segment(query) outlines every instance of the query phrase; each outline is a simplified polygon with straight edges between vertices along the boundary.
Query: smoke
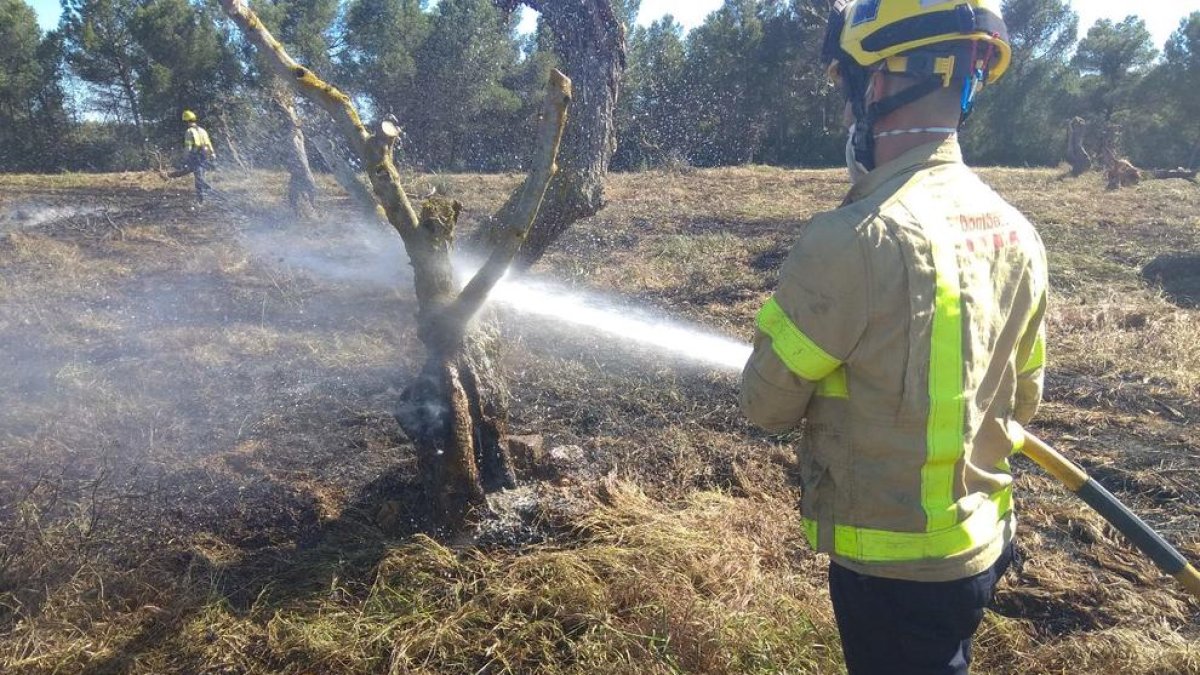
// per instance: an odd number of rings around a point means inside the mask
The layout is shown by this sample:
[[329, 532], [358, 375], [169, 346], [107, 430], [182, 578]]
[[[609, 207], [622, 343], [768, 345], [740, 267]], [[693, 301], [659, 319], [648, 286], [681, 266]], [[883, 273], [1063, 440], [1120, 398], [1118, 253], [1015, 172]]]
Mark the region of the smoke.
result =
[[[732, 372], [740, 371], [752, 351], [745, 343], [723, 336], [703, 327], [673, 320], [660, 313], [641, 308], [625, 300], [596, 292], [574, 290], [551, 281], [525, 277], [517, 278], [507, 277], [499, 283], [489, 298], [490, 303], [516, 315], [538, 318], [562, 327], [570, 327], [588, 334], [608, 336], [631, 348], [636, 347], [685, 362]], [[330, 245], [329, 237], [317, 233], [307, 236], [281, 231], [259, 231], [246, 234], [245, 245], [257, 256], [294, 272], [299, 271], [333, 282], [374, 285], [383, 288], [402, 288], [412, 277], [398, 234], [381, 225], [359, 223], [345, 227], [335, 247]], [[455, 262], [460, 279], [469, 279], [478, 265], [464, 258]]]
[[93, 206], [76, 206], [52, 205], [34, 200], [29, 200], [7, 204], [0, 206], [0, 234], [34, 228], [43, 224], [105, 213], [105, 209]]

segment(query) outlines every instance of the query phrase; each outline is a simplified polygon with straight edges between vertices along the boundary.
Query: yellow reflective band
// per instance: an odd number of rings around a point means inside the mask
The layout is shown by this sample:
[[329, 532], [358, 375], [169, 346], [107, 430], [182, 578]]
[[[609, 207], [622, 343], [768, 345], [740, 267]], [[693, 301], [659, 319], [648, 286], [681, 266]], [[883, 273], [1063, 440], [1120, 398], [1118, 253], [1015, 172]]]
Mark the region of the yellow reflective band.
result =
[[943, 87], [949, 87], [952, 82], [956, 65], [956, 57], [952, 56], [934, 58], [931, 72], [913, 72], [909, 70], [910, 60], [905, 56], [892, 56], [884, 60], [886, 71], [893, 73], [905, 73], [918, 76], [931, 75], [940, 75], [943, 82]]
[[[1000, 525], [1008, 516], [1012, 509], [1012, 490], [1011, 486], [993, 495], [963, 522], [941, 530], [930, 532], [894, 532], [839, 525], [834, 526], [833, 554], [853, 560], [864, 562], [906, 562], [928, 559], [941, 559], [961, 554], [984, 545], [996, 537]], [[820, 529], [816, 521], [805, 519], [804, 524], [806, 536], [814, 550], [818, 549]]]
[[937, 532], [953, 526], [958, 518], [954, 495], [955, 467], [964, 454], [964, 429], [965, 403], [963, 389], [963, 334], [960, 281], [957, 248], [949, 239], [949, 227], [938, 230], [931, 224], [928, 234], [935, 270], [935, 306], [932, 329], [929, 377], [930, 410], [927, 425], [927, 457], [922, 472], [922, 505], [927, 516], [927, 532]]
[[1046, 360], [1046, 342], [1044, 334], [1039, 332], [1030, 355], [1027, 361], [1021, 370], [1021, 374], [1028, 374], [1044, 367]]
[[803, 379], [813, 382], [820, 382], [842, 365], [842, 362], [827, 353], [807, 336], [792, 322], [775, 298], [771, 298], [758, 314], [757, 321], [758, 327], [771, 338], [773, 351], [791, 371]]
[[819, 382], [816, 393], [817, 397], [844, 399], [849, 399], [847, 376], [844, 366], [839, 368]]

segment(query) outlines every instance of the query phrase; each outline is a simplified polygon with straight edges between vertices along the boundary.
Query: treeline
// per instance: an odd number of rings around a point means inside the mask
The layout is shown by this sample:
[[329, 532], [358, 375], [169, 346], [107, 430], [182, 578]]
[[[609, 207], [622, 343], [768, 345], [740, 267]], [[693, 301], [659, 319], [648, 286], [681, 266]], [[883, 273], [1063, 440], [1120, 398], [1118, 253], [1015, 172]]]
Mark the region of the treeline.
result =
[[[59, 27], [43, 35], [26, 0], [0, 1], [0, 171], [103, 170], [142, 168], [178, 150], [182, 109], [198, 111], [225, 156], [247, 165], [270, 166], [283, 160], [278, 150], [291, 127], [279, 105], [280, 91], [213, 2], [202, 0], [64, 0]], [[515, 17], [485, 0], [253, 0], [255, 8], [293, 54], [349, 92], [373, 115], [394, 115], [404, 127], [403, 158], [414, 167], [442, 171], [483, 171], [517, 169], [525, 156], [542, 84], [555, 59], [545, 30], [522, 36]], [[828, 7], [826, 0], [729, 0], [688, 35], [670, 17], [630, 31], [628, 67], [617, 121], [619, 138], [614, 168], [755, 163], [807, 166], [840, 165], [843, 155], [842, 101], [826, 81], [819, 53]], [[1120, 127], [1123, 151], [1141, 166], [1196, 166], [1200, 156], [1200, 11], [1182, 18], [1179, 29], [1159, 51], [1142, 20], [1100, 21], [1083, 33], [1067, 0], [1007, 0], [1003, 3], [1014, 46], [1014, 64], [1006, 80], [986, 93], [963, 140], [972, 163], [1054, 166], [1064, 157], [1067, 121], [1078, 116], [1089, 122], [1088, 145], [1098, 147], [1103, 131]], [[627, 25], [635, 26], [640, 0], [614, 0]], [[301, 108], [302, 117], [319, 131], [320, 115]]]

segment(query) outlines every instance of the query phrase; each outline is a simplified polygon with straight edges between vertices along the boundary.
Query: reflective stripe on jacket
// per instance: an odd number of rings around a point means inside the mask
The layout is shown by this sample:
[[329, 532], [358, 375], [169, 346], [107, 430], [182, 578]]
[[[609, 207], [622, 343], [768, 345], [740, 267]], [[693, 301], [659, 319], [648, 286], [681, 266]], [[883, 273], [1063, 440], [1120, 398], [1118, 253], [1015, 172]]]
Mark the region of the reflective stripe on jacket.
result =
[[210, 157], [216, 155], [208, 134], [203, 128], [194, 124], [189, 126], [185, 133], [185, 149], [189, 151], [200, 150], [204, 150]]
[[750, 419], [770, 431], [784, 431], [807, 421], [799, 456], [803, 490], [802, 509], [809, 542], [847, 568], [868, 575], [919, 581], [948, 581], [988, 570], [1013, 536], [1012, 478], [1008, 462], [1041, 400], [1045, 357], [1044, 321], [1048, 284], [1044, 247], [1034, 227], [964, 166], [956, 139], [919, 147], [874, 171], [854, 187], [843, 209], [817, 216], [802, 232], [782, 269], [779, 288], [759, 314], [755, 350], [743, 374], [741, 404]]

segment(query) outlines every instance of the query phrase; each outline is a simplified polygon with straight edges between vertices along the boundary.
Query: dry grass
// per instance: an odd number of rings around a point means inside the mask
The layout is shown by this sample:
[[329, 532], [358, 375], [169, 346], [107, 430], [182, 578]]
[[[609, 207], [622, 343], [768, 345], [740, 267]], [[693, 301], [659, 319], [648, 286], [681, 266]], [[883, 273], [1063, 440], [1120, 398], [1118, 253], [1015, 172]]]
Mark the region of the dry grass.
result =
[[[0, 211], [25, 202], [67, 210], [34, 227], [0, 230], [0, 341], [11, 361], [0, 396], [0, 672], [359, 673], [768, 673], [837, 672], [841, 667], [819, 558], [808, 553], [797, 532], [789, 439], [766, 439], [739, 419], [733, 378], [542, 322], [506, 321], [505, 367], [513, 387], [513, 431], [544, 435], [548, 446], [579, 446], [582, 460], [556, 482], [512, 495], [495, 530], [476, 547], [424, 537], [411, 448], [390, 413], [416, 359], [402, 268], [386, 237], [342, 222], [295, 223], [281, 213], [282, 177], [217, 174], [227, 201], [195, 214], [186, 210], [187, 186], [146, 174], [0, 177]], [[1185, 182], [1153, 182], [1113, 194], [1095, 177], [1063, 182], [1050, 171], [987, 170], [983, 176], [1033, 218], [1050, 247], [1055, 295], [1051, 321], [1053, 370], [1039, 431], [1076, 458], [1194, 558], [1200, 560], [1199, 316], [1142, 281], [1140, 267], [1161, 254], [1200, 251], [1200, 190]], [[752, 168], [614, 175], [606, 211], [572, 230], [537, 272], [595, 291], [617, 294], [744, 338], [794, 234], [813, 213], [835, 207], [842, 195], [842, 172]], [[1188, 673], [1200, 671], [1200, 610], [1095, 516], [1026, 462], [1017, 465], [1025, 566], [1006, 583], [979, 639], [981, 673]], [[410, 180], [414, 194], [434, 187], [465, 202], [468, 227], [501, 203], [520, 177], [443, 175]]]

